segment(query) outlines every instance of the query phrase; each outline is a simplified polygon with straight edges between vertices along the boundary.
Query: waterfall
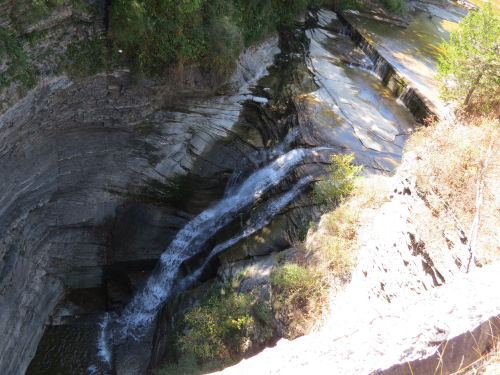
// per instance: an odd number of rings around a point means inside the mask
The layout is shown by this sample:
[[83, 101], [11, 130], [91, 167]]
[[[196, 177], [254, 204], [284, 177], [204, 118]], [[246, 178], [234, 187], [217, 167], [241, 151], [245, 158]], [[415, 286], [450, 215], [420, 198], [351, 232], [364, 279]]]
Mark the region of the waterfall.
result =
[[[290, 149], [292, 144], [296, 139], [299, 132], [298, 128], [291, 128], [286, 135], [280, 143], [264, 151], [260, 150], [254, 152], [252, 157], [260, 161], [275, 158], [283, 155], [286, 151]], [[237, 169], [233, 174], [228, 181], [226, 187], [224, 194], [224, 198], [231, 196], [235, 194], [244, 176], [243, 171]], [[265, 153], [265, 156], [259, 155], [263, 153]]]
[[105, 313], [102, 319], [99, 323], [99, 327], [98, 342], [97, 346], [98, 348], [98, 357], [102, 362], [108, 365], [112, 364], [111, 363], [111, 351], [108, 344], [109, 342], [110, 325], [111, 317], [109, 313]]
[[237, 235], [222, 243], [213, 248], [209, 255], [198, 269], [181, 280], [173, 289], [174, 292], [179, 292], [192, 286], [212, 259], [218, 254], [243, 239], [253, 234], [271, 222], [272, 219], [285, 207], [311, 182], [312, 178], [308, 176], [303, 178], [290, 190], [279, 197], [271, 200], [258, 210], [256, 214], [252, 215], [246, 229]]
[[[179, 281], [173, 280], [174, 282], [169, 292], [170, 295], [174, 295], [193, 286], [213, 258], [218, 254], [241, 240], [250, 236], [270, 223], [273, 218], [297, 196], [305, 189], [312, 180], [311, 176], [304, 177], [288, 191], [279, 196], [268, 201], [260, 206], [256, 211], [252, 213], [247, 221], [245, 230], [216, 246], [211, 251], [200, 266], [196, 270]], [[99, 325], [100, 330], [98, 337], [98, 355], [100, 360], [108, 366], [111, 366], [111, 359], [110, 336], [109, 338], [111, 318], [109, 314], [105, 314]], [[95, 372], [89, 372], [90, 375]]]
[[[276, 159], [268, 165], [254, 172], [240, 185], [236, 188], [231, 196], [225, 197], [213, 206], [204, 211], [192, 220], [182, 229], [178, 233], [170, 245], [161, 256], [159, 264], [149, 278], [143, 290], [136, 294], [130, 303], [126, 306], [121, 315], [116, 321], [116, 328], [114, 332], [121, 339], [129, 337], [138, 340], [146, 334], [160, 307], [168, 298], [175, 283], [180, 265], [186, 260], [197, 254], [203, 246], [215, 233], [228, 224], [243, 210], [248, 208], [267, 191], [271, 188], [278, 185], [305, 157], [325, 148], [306, 149], [300, 148], [292, 150]], [[258, 219], [264, 222], [269, 221], [290, 200], [307, 181], [302, 179], [296, 187], [273, 202], [264, 205], [268, 209], [258, 210], [262, 216]], [[254, 227], [216, 247], [210, 254], [209, 258], [257, 230], [266, 224], [254, 223]]]

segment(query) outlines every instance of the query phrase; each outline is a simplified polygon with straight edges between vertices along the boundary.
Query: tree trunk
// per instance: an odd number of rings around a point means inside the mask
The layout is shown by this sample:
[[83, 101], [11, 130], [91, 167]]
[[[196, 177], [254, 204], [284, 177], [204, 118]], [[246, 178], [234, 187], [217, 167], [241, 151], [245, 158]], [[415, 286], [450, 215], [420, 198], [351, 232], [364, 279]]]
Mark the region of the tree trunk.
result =
[[466, 97], [464, 103], [462, 104], [466, 107], [469, 103], [473, 93], [478, 85], [481, 78], [482, 78], [483, 72], [484, 71], [481, 71], [472, 85], [469, 90]]

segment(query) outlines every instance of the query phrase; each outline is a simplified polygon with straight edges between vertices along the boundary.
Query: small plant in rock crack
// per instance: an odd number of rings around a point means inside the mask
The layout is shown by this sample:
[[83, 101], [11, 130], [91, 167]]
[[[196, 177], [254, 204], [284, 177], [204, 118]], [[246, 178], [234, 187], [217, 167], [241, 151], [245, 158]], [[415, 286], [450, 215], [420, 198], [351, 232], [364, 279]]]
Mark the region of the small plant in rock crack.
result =
[[353, 162], [354, 158], [354, 154], [334, 154], [329, 157], [332, 164], [326, 170], [330, 172], [330, 176], [324, 180], [318, 182], [315, 186], [313, 192], [313, 199], [318, 204], [327, 207], [331, 207], [339, 204], [345, 197], [351, 193], [355, 186], [355, 182], [363, 167], [362, 165], [355, 165]]

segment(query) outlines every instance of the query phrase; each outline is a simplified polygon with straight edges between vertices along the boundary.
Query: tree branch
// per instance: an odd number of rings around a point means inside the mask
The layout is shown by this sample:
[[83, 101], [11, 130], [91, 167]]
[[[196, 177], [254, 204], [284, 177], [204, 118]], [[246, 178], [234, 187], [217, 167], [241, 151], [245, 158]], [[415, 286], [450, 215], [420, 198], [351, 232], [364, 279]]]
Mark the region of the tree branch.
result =
[[491, 152], [493, 144], [496, 139], [496, 130], [492, 135], [486, 155], [484, 165], [480, 172], [478, 176], [477, 185], [478, 186], [476, 194], [476, 210], [475, 215], [470, 232], [468, 239], [467, 247], [470, 255], [466, 271], [468, 274], [472, 262], [475, 261], [475, 247], [477, 240], [479, 230], [480, 216], [480, 210], [482, 199], [482, 192], [484, 185], [484, 173], [487, 169], [489, 160], [489, 156]]

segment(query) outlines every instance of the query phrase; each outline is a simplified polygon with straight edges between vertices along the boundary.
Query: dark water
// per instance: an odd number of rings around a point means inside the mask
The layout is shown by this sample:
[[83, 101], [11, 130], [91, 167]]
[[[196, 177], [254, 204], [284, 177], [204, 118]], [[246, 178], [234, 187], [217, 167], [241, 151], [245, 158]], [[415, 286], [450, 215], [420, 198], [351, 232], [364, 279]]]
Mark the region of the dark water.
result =
[[50, 327], [46, 331], [38, 347], [37, 354], [31, 363], [26, 374], [51, 375], [59, 375], [102, 374], [106, 373], [106, 368], [98, 361], [96, 347], [98, 335], [98, 328], [97, 324], [92, 324], [88, 324], [61, 326]]

